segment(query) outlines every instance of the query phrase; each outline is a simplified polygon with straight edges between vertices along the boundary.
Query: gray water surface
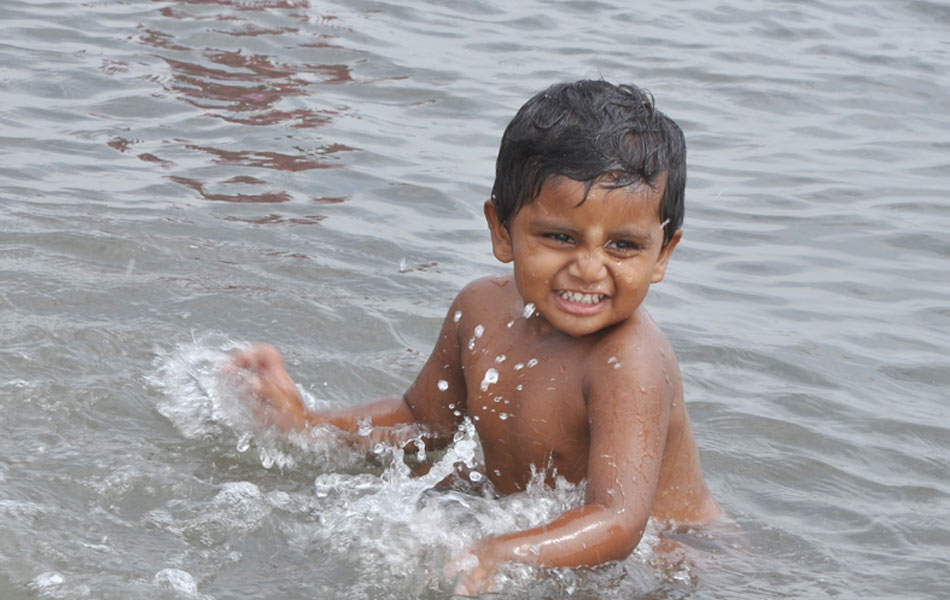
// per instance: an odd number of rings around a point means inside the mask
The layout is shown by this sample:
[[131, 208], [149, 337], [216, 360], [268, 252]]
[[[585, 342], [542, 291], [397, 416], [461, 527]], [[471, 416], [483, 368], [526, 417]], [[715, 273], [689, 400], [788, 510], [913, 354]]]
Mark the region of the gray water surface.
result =
[[[946, 2], [501, 2], [238, 0], [4, 1], [0, 7], [0, 586], [0, 598], [449, 598], [452, 592], [441, 565], [469, 539], [544, 521], [578, 500], [578, 489], [535, 490], [502, 500], [433, 496], [386, 451], [368, 461], [327, 434], [287, 443], [256, 432], [214, 375], [227, 350], [256, 339], [277, 344], [313, 403], [351, 404], [403, 391], [428, 355], [446, 307], [460, 287], [478, 275], [506, 272], [492, 257], [480, 209], [491, 188], [494, 154], [504, 126], [524, 100], [552, 82], [588, 77], [640, 83], [684, 129], [690, 149], [685, 234], [664, 281], [646, 301], [678, 354], [709, 485], [739, 529], [692, 535], [695, 554], [676, 567], [658, 568], [651, 560], [652, 532], [631, 559], [591, 571], [511, 569], [501, 584], [503, 598], [945, 598], [950, 540], [950, 200], [950, 5]], [[472, 458], [474, 440], [463, 432], [448, 458]]]

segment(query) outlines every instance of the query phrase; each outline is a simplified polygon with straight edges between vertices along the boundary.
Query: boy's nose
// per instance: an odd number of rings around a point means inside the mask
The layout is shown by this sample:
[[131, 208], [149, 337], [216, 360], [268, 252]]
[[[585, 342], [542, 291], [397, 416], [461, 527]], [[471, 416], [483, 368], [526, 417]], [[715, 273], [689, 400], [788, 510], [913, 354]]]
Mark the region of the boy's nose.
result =
[[570, 273], [580, 280], [588, 282], [598, 280], [604, 277], [606, 269], [603, 256], [599, 250], [578, 249], [573, 261], [572, 261]]

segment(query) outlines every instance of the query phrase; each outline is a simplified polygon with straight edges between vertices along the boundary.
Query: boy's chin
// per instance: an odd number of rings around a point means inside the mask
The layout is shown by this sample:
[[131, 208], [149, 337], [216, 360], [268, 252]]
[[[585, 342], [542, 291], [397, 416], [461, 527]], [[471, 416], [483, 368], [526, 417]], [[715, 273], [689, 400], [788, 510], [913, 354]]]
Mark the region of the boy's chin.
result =
[[576, 338], [580, 338], [610, 330], [619, 323], [627, 320], [621, 317], [613, 319], [598, 318], [590, 317], [578, 317], [561, 314], [552, 314], [550, 319], [544, 314], [546, 323], [553, 329], [565, 335]]

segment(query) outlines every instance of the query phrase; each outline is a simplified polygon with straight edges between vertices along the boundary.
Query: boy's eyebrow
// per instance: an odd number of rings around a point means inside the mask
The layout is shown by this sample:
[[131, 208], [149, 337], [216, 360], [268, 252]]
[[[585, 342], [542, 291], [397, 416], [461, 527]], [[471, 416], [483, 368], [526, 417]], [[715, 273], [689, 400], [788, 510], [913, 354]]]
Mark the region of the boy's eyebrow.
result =
[[650, 240], [651, 236], [642, 231], [628, 230], [612, 231], [610, 238], [620, 238], [634, 241], [641, 244], [647, 244]]

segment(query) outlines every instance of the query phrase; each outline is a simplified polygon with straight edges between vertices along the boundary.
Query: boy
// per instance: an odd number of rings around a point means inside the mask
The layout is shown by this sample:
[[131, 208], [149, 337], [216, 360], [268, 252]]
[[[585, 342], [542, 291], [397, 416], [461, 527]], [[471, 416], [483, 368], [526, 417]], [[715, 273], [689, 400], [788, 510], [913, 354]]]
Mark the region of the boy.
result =
[[354, 408], [307, 412], [276, 350], [262, 345], [234, 358], [237, 367], [248, 370], [250, 383], [269, 423], [285, 431], [329, 424], [353, 433], [368, 420], [376, 431], [412, 423], [426, 428], [432, 445], [447, 444], [463, 418], [471, 418], [483, 446], [486, 476], [501, 494], [524, 490], [534, 468], [543, 472], [549, 485], [557, 474], [576, 484], [586, 479], [585, 503], [542, 526], [481, 540], [471, 551], [477, 560], [459, 577], [459, 592], [471, 594], [486, 590], [499, 562], [519, 561], [540, 566], [592, 565], [626, 557], [636, 547], [651, 516], [664, 523], [700, 523], [714, 520], [721, 512], [706, 486], [684, 401], [677, 362], [668, 341], [641, 305], [651, 284], [662, 281], [670, 256], [682, 237], [685, 179], [685, 141], [678, 125], [654, 108], [651, 97], [633, 86], [616, 86], [599, 80], [554, 85], [528, 101], [507, 127], [502, 140], [491, 199], [483, 205], [496, 258], [513, 264], [513, 275], [476, 280], [463, 289], [450, 307], [434, 350], [405, 395]]

